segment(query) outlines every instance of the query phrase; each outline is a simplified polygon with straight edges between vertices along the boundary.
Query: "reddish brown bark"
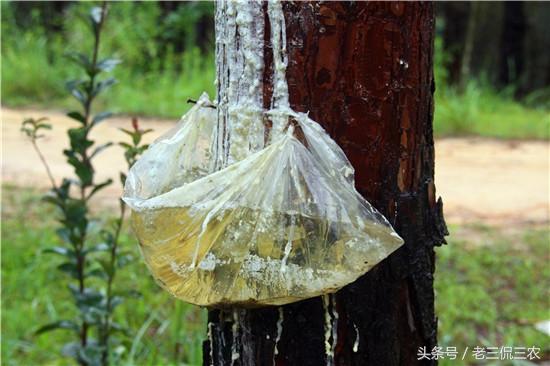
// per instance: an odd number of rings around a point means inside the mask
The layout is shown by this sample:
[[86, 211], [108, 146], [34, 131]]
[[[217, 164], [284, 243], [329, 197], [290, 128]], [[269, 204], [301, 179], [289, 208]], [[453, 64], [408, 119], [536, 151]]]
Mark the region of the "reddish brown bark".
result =
[[[441, 211], [441, 202], [435, 199], [432, 123], [434, 82], [432, 68], [434, 26], [433, 5], [428, 3], [360, 2], [290, 2], [284, 4], [289, 62], [287, 73], [291, 105], [297, 111], [309, 111], [312, 118], [322, 124], [344, 150], [356, 170], [356, 186], [363, 195], [388, 218], [405, 241], [405, 245], [357, 281], [335, 294], [336, 309], [339, 315], [334, 360], [334, 365], [416, 365], [418, 347], [425, 346], [430, 349], [436, 345], [436, 323], [433, 288], [434, 246], [443, 243], [446, 230]], [[325, 350], [325, 316], [321, 299], [315, 298], [283, 307], [283, 331], [277, 346], [278, 354], [274, 353], [279, 309], [238, 310], [239, 324], [233, 329], [231, 312], [209, 311], [212, 342], [204, 342], [204, 365], [324, 365], [328, 362]], [[266, 77], [265, 101], [268, 108], [271, 91]], [[266, 75], [270, 75], [270, 51], [266, 48]], [[240, 357], [232, 361], [232, 348]], [[356, 352], [353, 348], [358, 332], [359, 336]]]

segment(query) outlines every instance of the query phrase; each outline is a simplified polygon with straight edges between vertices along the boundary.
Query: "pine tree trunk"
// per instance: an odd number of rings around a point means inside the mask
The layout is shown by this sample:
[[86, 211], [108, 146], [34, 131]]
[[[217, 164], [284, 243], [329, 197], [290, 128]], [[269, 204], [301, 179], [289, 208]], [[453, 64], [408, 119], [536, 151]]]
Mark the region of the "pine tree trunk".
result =
[[[432, 73], [434, 25], [433, 5], [429, 3], [357, 2], [291, 2], [283, 4], [289, 62], [287, 72], [291, 107], [298, 111], [309, 111], [312, 118], [320, 123], [343, 149], [356, 170], [356, 184], [358, 191], [386, 216], [405, 240], [405, 245], [358, 280], [334, 295], [307, 300], [281, 307], [230, 311], [213, 310], [209, 312], [208, 338], [203, 347], [204, 365], [397, 365], [412, 365], [420, 363], [417, 359], [418, 348], [424, 346], [430, 351], [436, 344], [437, 321], [434, 312], [433, 276], [435, 263], [434, 246], [443, 243], [446, 230], [442, 215], [442, 202], [436, 199], [434, 180], [434, 153], [432, 127], [434, 82]], [[268, 45], [264, 50], [264, 106], [268, 109], [271, 98], [271, 58]], [[264, 38], [269, 45], [269, 29], [267, 14]]]

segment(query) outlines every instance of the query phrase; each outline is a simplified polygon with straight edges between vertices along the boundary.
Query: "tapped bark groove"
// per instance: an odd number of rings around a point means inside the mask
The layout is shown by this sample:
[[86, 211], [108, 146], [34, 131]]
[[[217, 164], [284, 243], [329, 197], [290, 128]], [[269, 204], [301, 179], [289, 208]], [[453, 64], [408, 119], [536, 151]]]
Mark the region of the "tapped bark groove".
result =
[[[434, 180], [434, 152], [432, 130], [434, 82], [432, 69], [434, 26], [433, 4], [429, 3], [359, 2], [284, 2], [284, 9], [289, 64], [286, 72], [291, 106], [294, 110], [306, 112], [326, 129], [345, 152], [356, 171], [356, 188], [387, 218], [405, 240], [405, 245], [356, 281], [335, 294], [327, 311], [320, 297], [280, 307], [233, 311], [211, 310], [208, 317], [209, 339], [203, 343], [203, 365], [362, 365], [411, 365], [434, 361], [417, 361], [417, 351], [422, 345], [431, 350], [437, 343], [437, 321], [434, 311], [433, 276], [435, 265], [434, 246], [442, 244], [447, 231], [443, 218], [441, 199], [436, 200]], [[263, 104], [268, 109], [272, 91], [270, 76], [272, 53], [267, 42], [264, 57]], [[326, 310], [336, 330], [326, 334]], [[264, 39], [269, 40], [268, 16], [265, 16]]]

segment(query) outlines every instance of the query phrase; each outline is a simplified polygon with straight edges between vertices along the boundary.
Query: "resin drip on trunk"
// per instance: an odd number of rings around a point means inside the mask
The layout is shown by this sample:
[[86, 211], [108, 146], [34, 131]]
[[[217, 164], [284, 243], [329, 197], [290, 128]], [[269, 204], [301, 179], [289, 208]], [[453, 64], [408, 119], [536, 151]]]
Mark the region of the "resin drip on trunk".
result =
[[217, 94], [218, 121], [217, 136], [216, 167], [220, 169], [242, 159], [264, 147], [264, 133], [262, 91], [263, 65], [263, 43], [258, 41], [264, 39], [264, 26], [261, 1], [229, 1], [223, 0], [217, 3], [216, 16], [216, 36]]

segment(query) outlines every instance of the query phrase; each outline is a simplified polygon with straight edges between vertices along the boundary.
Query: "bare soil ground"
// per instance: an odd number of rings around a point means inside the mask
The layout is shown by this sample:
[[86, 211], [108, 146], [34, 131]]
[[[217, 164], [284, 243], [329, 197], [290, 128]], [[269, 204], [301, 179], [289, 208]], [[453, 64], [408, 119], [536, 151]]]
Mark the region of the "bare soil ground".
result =
[[[446, 222], [460, 224], [465, 223], [491, 225], [497, 225], [504, 229], [513, 226], [548, 225], [550, 217], [550, 141], [506, 141], [478, 138], [445, 138], [436, 141], [436, 178], [437, 193], [443, 197]], [[2, 108], [2, 183], [35, 187], [41, 189], [48, 187], [48, 180], [43, 168], [31, 145], [20, 131], [20, 123], [25, 118], [47, 116], [54, 127], [39, 144], [50, 165], [55, 177], [72, 176], [72, 171], [66, 163], [61, 150], [68, 145], [66, 129], [77, 125], [60, 111]], [[98, 156], [96, 161], [98, 181], [110, 177], [118, 181], [119, 171], [126, 170], [121, 148], [117, 146]], [[120, 127], [130, 128], [130, 117], [110, 119], [93, 130], [92, 137], [97, 143], [127, 140], [127, 136], [119, 131]], [[145, 136], [149, 143], [173, 125], [177, 121], [154, 119], [140, 119], [140, 125], [144, 128], [152, 128], [155, 132]], [[97, 196], [101, 205], [115, 204], [122, 190], [115, 184]]]

